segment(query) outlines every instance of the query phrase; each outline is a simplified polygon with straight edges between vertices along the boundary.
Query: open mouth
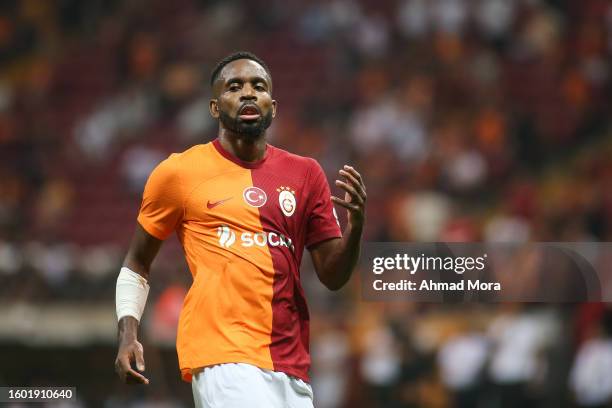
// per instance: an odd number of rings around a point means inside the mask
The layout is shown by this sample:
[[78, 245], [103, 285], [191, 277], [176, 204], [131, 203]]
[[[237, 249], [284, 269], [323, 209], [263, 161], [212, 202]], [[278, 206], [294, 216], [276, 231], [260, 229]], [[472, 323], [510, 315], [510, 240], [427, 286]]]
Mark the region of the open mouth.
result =
[[242, 107], [239, 112], [239, 118], [244, 121], [251, 121], [259, 119], [261, 115], [259, 110], [257, 106], [252, 104], [250, 104]]

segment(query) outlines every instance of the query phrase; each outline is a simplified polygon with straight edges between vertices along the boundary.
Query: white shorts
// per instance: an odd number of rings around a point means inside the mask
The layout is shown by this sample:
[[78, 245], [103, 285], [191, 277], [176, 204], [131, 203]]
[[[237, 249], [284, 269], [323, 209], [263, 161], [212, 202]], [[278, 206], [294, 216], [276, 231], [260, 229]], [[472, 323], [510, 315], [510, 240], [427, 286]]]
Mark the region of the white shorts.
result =
[[195, 407], [199, 408], [313, 408], [313, 395], [311, 386], [302, 380], [283, 373], [262, 369], [252, 365], [243, 363], [227, 363], [203, 368], [193, 372], [192, 385]]

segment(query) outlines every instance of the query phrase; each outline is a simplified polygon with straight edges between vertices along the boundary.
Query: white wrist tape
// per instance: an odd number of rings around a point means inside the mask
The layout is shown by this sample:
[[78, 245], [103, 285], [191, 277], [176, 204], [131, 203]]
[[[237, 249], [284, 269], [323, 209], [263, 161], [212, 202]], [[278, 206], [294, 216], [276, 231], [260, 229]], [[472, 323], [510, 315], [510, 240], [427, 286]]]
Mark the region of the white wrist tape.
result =
[[139, 274], [126, 267], [122, 267], [117, 279], [116, 292], [116, 309], [118, 320], [125, 316], [132, 316], [140, 322], [140, 319], [144, 310], [149, 290], [149, 286], [146, 279]]

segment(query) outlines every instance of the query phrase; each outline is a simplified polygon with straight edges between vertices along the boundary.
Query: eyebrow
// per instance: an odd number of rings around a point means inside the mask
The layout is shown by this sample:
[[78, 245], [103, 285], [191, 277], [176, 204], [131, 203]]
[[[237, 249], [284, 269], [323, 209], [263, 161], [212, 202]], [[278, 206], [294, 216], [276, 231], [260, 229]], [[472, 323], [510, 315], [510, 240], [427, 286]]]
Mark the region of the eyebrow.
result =
[[[251, 77], [247, 82], [255, 83], [259, 82], [263, 82], [264, 83], [269, 87], [270, 85], [266, 79], [262, 77], [258, 76], [254, 76], [256, 77]], [[228, 85], [232, 83], [242, 83], [245, 81], [241, 78], [237, 77], [233, 77], [225, 81], [225, 85]]]

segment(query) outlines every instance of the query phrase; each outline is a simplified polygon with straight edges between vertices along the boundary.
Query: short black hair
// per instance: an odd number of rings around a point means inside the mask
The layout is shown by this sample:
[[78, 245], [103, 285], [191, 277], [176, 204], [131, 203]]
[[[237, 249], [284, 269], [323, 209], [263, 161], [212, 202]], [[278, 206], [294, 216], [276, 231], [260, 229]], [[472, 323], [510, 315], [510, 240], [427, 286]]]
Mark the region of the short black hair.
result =
[[271, 82], [272, 78], [271, 72], [268, 67], [263, 60], [254, 54], [250, 52], [246, 51], [237, 51], [227, 56], [220, 61], [217, 64], [212, 71], [210, 79], [210, 84], [212, 88], [219, 75], [222, 69], [228, 64], [236, 60], [243, 59], [248, 59], [256, 62], [262, 66], [268, 75]]

